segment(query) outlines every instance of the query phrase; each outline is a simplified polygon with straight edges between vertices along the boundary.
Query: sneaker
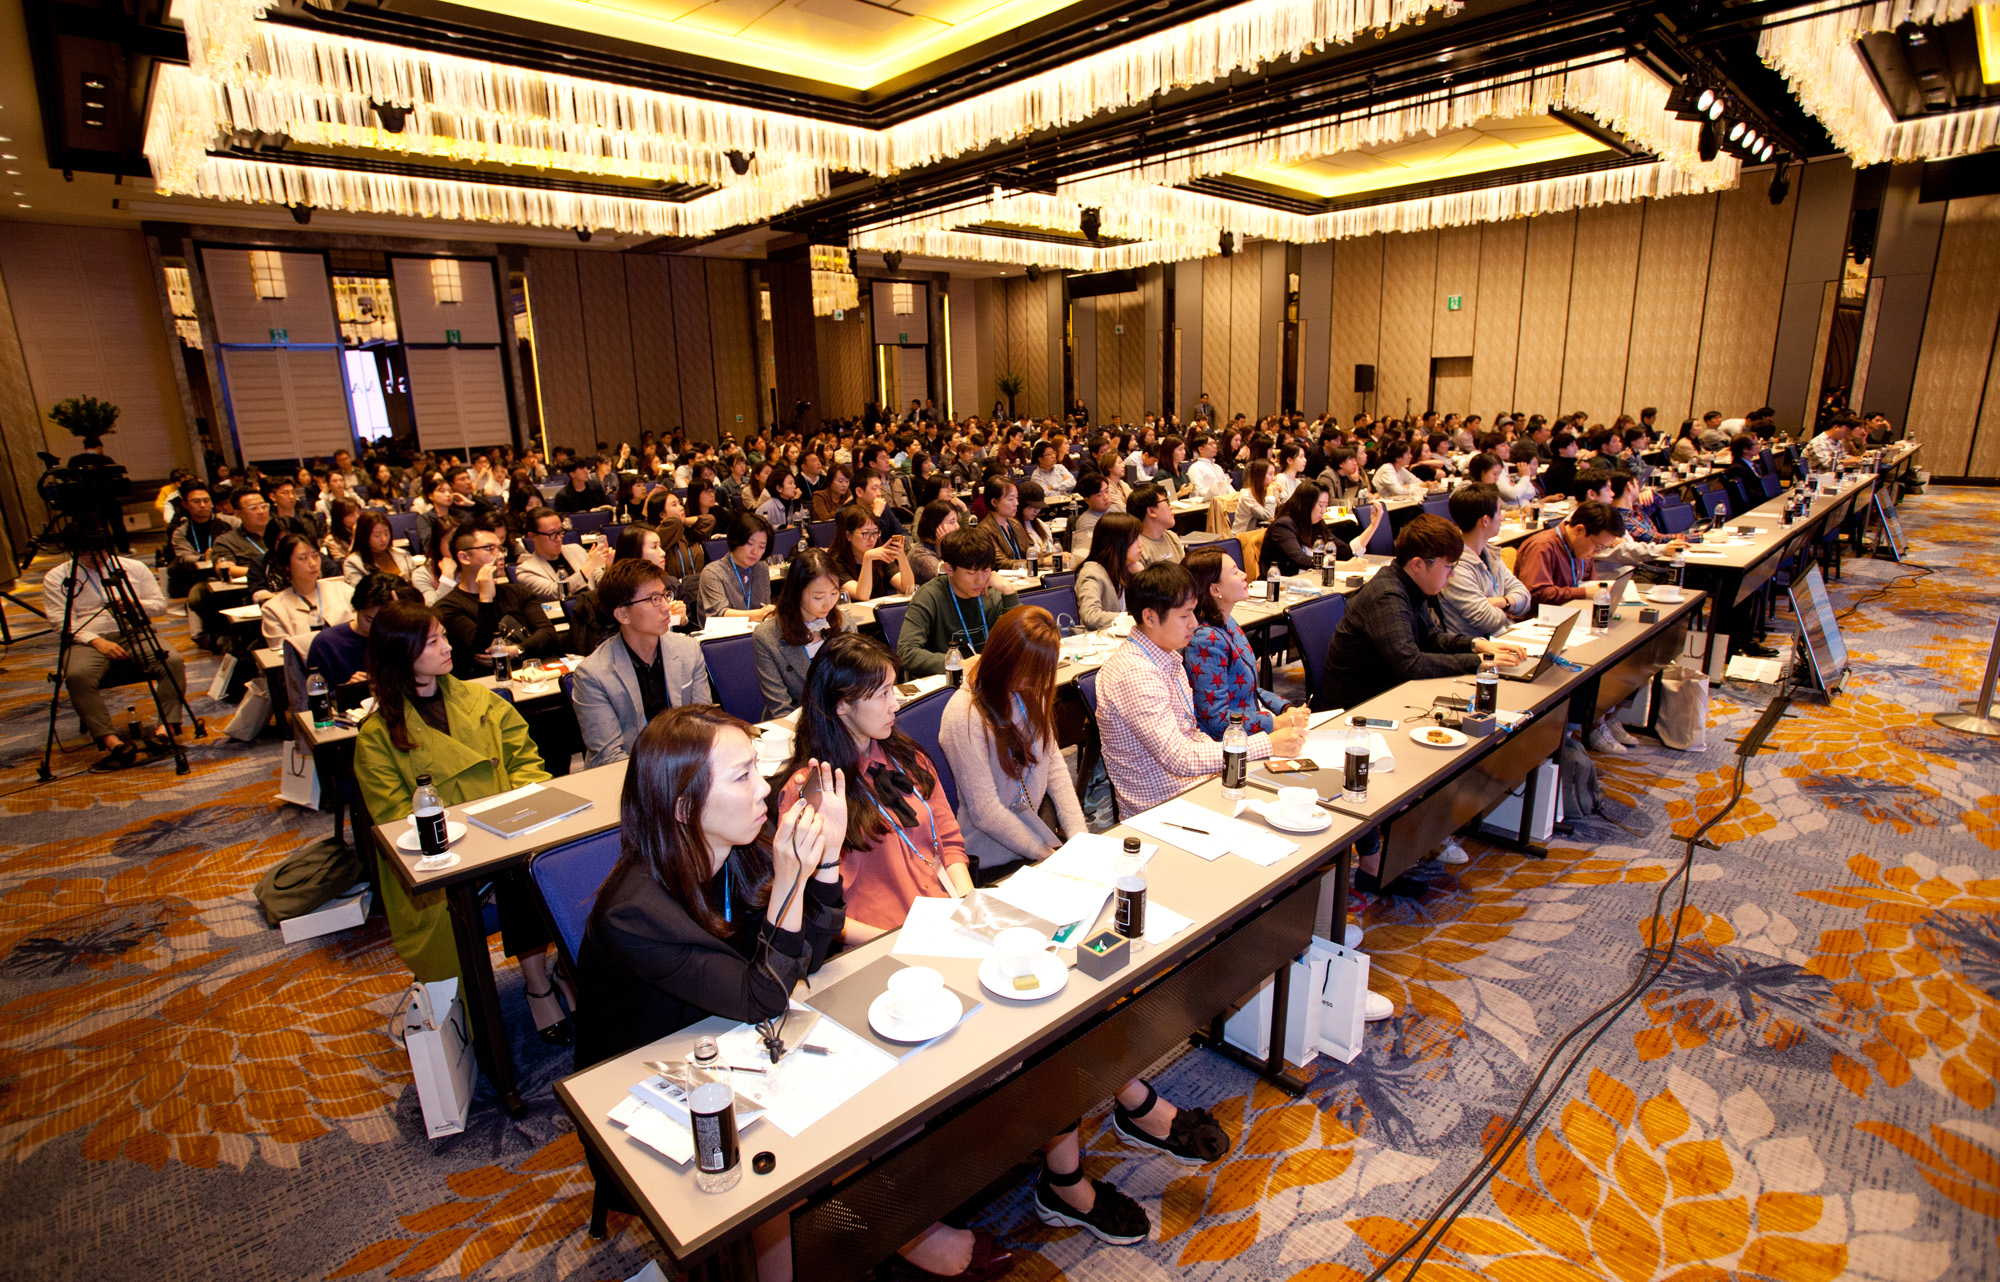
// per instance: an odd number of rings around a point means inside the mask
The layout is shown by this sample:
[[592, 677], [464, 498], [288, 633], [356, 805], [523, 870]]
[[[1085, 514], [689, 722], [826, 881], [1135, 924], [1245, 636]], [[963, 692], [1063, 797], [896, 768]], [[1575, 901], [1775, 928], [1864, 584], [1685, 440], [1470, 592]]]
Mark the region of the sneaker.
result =
[[1033, 1209], [1041, 1222], [1052, 1227], [1071, 1227], [1085, 1230], [1103, 1242], [1113, 1245], [1133, 1245], [1147, 1240], [1151, 1226], [1146, 1212], [1130, 1197], [1105, 1180], [1091, 1180], [1095, 1195], [1094, 1207], [1088, 1213], [1077, 1211], [1057, 1192], [1044, 1171], [1033, 1192]]
[[1448, 837], [1439, 848], [1434, 856], [1437, 862], [1447, 865], [1462, 865], [1469, 862], [1469, 855], [1455, 838]]
[[1364, 1022], [1377, 1022], [1392, 1017], [1395, 1013], [1392, 1001], [1380, 993], [1369, 991], [1366, 996], [1364, 1015]]
[[1623, 746], [1630, 747], [1640, 745], [1642, 740], [1630, 732], [1622, 722], [1615, 719], [1606, 723], [1608, 729], [1614, 739]]
[[1625, 752], [1624, 747], [1614, 738], [1606, 727], [1601, 725], [1592, 729], [1586, 739], [1586, 746], [1590, 752], [1609, 755], [1619, 755]]
[[1133, 1114], [1121, 1104], [1114, 1103], [1113, 1126], [1120, 1138], [1131, 1144], [1162, 1153], [1185, 1165], [1201, 1166], [1217, 1160], [1228, 1152], [1231, 1145], [1227, 1134], [1203, 1108], [1179, 1108], [1166, 1138], [1155, 1137], [1138, 1125]]

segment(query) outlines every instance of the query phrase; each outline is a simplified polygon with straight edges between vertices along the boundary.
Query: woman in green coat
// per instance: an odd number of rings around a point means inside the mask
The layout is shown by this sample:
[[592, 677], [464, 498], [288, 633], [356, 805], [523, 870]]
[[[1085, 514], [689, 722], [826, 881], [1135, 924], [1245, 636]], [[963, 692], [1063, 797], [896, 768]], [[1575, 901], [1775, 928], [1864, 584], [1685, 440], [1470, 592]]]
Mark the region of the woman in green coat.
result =
[[[489, 689], [454, 678], [451, 646], [443, 625], [429, 606], [395, 601], [379, 610], [369, 634], [368, 669], [377, 707], [358, 727], [354, 769], [362, 798], [374, 823], [395, 824], [411, 815], [418, 776], [427, 774], [447, 807], [550, 779], [523, 719], [514, 706]], [[555, 1045], [570, 1045], [570, 1027], [554, 995], [547, 953], [550, 940], [524, 875], [516, 870], [497, 879], [496, 888], [504, 950], [521, 964], [530, 1009], [542, 1037]], [[411, 894], [386, 866], [379, 875], [395, 948], [419, 980], [432, 982], [456, 976], [460, 967], [444, 891]]]

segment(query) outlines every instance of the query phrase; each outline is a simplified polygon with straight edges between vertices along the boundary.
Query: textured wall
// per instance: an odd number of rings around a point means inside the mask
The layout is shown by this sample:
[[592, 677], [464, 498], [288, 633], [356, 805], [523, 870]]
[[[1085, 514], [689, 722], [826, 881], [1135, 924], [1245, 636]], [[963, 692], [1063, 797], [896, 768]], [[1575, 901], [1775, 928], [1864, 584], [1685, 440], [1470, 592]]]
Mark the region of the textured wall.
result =
[[1661, 422], [1675, 424], [1688, 417], [1708, 282], [1708, 267], [1718, 203], [1714, 196], [1645, 203], [1630, 343], [1621, 404], [1635, 410], [1649, 406], [1659, 408]]
[[2000, 475], [2000, 385], [1995, 381], [1996, 330], [2000, 325], [2000, 195], [1951, 200], [1946, 214], [1909, 410], [1908, 428], [1927, 444], [1923, 462], [1937, 475]]
[[1592, 421], [1609, 422], [1621, 411], [1633, 311], [1644, 205], [1620, 204], [1581, 211], [1578, 217], [1564, 352], [1561, 410], [1586, 412]]
[[1784, 202], [1774, 207], [1768, 200], [1770, 173], [1746, 174], [1740, 186], [1714, 197], [1718, 203], [1691, 408], [1695, 416], [1717, 408], [1732, 416], [1767, 402], [1792, 226], [1799, 196], [1797, 182]]

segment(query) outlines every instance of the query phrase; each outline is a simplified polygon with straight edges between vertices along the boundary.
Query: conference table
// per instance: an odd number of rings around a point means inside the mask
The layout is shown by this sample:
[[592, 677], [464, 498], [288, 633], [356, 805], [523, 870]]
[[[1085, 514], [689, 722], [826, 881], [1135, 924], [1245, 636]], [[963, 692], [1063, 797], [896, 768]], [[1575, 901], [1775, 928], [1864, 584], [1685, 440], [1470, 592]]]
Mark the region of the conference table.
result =
[[[1517, 728], [1444, 750], [1393, 734], [1397, 769], [1374, 776], [1365, 802], [1342, 802], [1330, 771], [1305, 778], [1332, 802], [1329, 827], [1309, 836], [1282, 834], [1299, 848], [1266, 867], [1229, 853], [1211, 862], [1164, 841], [1147, 867], [1149, 904], [1186, 916], [1189, 925], [1148, 947], [1106, 980], [1070, 970], [1064, 989], [1039, 1003], [1017, 1004], [982, 993], [972, 959], [920, 957], [951, 985], [985, 1003], [950, 1032], [915, 1052], [796, 1136], [763, 1122], [743, 1135], [743, 1153], [770, 1151], [776, 1166], [716, 1195], [697, 1191], [689, 1168], [672, 1165], [607, 1118], [633, 1084], [650, 1075], [643, 1061], [685, 1058], [696, 1036], [721, 1034], [732, 1024], [715, 1018], [566, 1078], [555, 1089], [589, 1150], [683, 1269], [707, 1276], [749, 1276], [746, 1239], [754, 1225], [782, 1213], [790, 1218], [798, 1276], [833, 1282], [859, 1278], [904, 1241], [1004, 1176], [1041, 1144], [1188, 1038], [1214, 1028], [1238, 997], [1272, 980], [1270, 1052], [1257, 1070], [1290, 1091], [1303, 1087], [1282, 1066], [1290, 963], [1320, 933], [1345, 920], [1349, 851], [1356, 840], [1378, 830], [1387, 838], [1383, 877], [1393, 877], [1425, 855], [1444, 825], [1526, 783], [1560, 738], [1570, 696], [1582, 683], [1670, 661], [1702, 596], [1687, 593], [1648, 624], [1627, 604], [1605, 637], [1581, 640], [1569, 650], [1583, 671], [1553, 666], [1536, 681], [1502, 683], [1499, 708], [1522, 718]], [[895, 932], [832, 959], [796, 999], [804, 1001], [895, 953]], [[1350, 711], [1404, 720], [1411, 704], [1469, 687], [1443, 681], [1409, 683]], [[1177, 797], [1226, 815], [1232, 810], [1212, 777]], [[598, 805], [613, 810], [588, 822], [615, 822], [616, 794], [606, 782]], [[581, 835], [580, 815], [572, 832], [536, 834], [537, 845]], [[1110, 834], [1155, 839], [1123, 823]]]

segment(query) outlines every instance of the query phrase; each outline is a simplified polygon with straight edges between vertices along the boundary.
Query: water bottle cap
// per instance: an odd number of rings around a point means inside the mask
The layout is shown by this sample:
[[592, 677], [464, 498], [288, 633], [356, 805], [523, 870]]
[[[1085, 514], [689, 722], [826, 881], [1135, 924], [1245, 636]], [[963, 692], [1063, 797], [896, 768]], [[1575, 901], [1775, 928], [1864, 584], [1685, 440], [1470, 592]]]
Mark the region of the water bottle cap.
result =
[[1124, 853], [1134, 855], [1140, 853], [1142, 844], [1140, 839], [1136, 837], [1127, 837], [1123, 839], [1122, 846]]
[[432, 784], [432, 776], [427, 773], [423, 773], [416, 776], [416, 781], [419, 786], [426, 786]]

